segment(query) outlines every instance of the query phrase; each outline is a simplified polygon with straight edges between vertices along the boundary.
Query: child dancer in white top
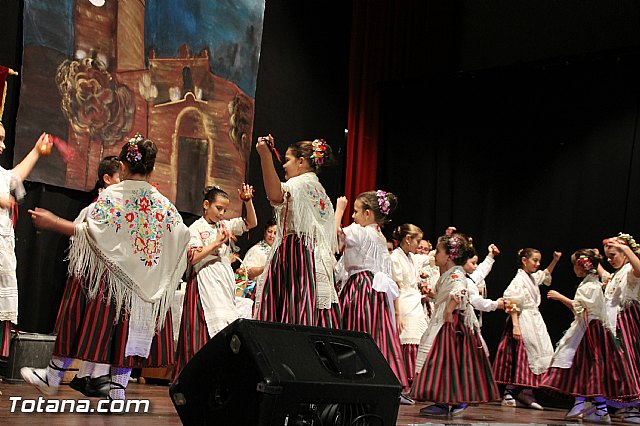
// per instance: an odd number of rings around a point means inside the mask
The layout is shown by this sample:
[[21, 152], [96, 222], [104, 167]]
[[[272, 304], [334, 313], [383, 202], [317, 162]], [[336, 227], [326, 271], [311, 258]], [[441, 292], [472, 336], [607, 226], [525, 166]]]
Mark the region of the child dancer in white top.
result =
[[397, 285], [391, 278], [391, 258], [386, 247], [386, 240], [381, 231], [381, 226], [388, 221], [388, 216], [395, 208], [397, 204], [396, 197], [391, 193], [379, 190], [361, 193], [355, 201], [353, 217], [354, 223], [340, 230], [343, 215], [347, 205], [346, 197], [338, 197], [335, 214], [339, 235], [339, 241], [344, 241], [344, 251], [341, 261], [348, 277], [340, 294], [340, 308], [342, 315], [342, 328], [354, 331], [365, 331], [371, 335], [404, 388], [408, 391], [408, 381], [403, 358], [394, 310], [394, 302], [398, 295]]
[[415, 373], [415, 361], [418, 347], [420, 340], [428, 325], [427, 316], [422, 306], [422, 297], [420, 289], [418, 288], [419, 278], [418, 272], [413, 260], [416, 249], [423, 234], [420, 228], [411, 224], [405, 224], [396, 228], [392, 235], [399, 243], [398, 247], [391, 253], [392, 267], [392, 275], [399, 288], [399, 297], [395, 300], [396, 320], [401, 342], [407, 374], [411, 383]]
[[[467, 281], [468, 299], [473, 308], [481, 312], [491, 312], [497, 309], [504, 309], [504, 302], [502, 297], [494, 301], [485, 297], [486, 291], [485, 279], [490, 272], [495, 261], [495, 257], [501, 252], [495, 244], [490, 244], [488, 248], [488, 254], [482, 263], [478, 264], [478, 257], [474, 250], [473, 256], [467, 261], [463, 267], [467, 275]], [[482, 325], [481, 317], [478, 318], [480, 328]], [[488, 355], [488, 350], [483, 339], [483, 343]]]
[[[8, 357], [12, 326], [18, 323], [18, 288], [16, 274], [17, 262], [15, 252], [15, 244], [14, 223], [17, 219], [17, 207], [16, 198], [21, 199], [25, 194], [22, 183], [28, 176], [43, 152], [50, 151], [52, 145], [47, 135], [43, 132], [35, 145], [26, 157], [10, 171], [0, 167], [0, 357]], [[5, 128], [0, 120], [0, 155], [5, 149]]]
[[509, 314], [493, 365], [493, 369], [497, 382], [506, 385], [502, 405], [516, 406], [516, 399], [527, 406], [537, 409], [544, 409], [535, 399], [533, 388], [538, 388], [543, 375], [549, 367], [554, 350], [544, 321], [538, 308], [542, 298], [538, 287], [542, 284], [549, 286], [551, 282], [551, 274], [561, 256], [561, 252], [554, 252], [553, 259], [545, 270], [539, 271], [541, 255], [539, 250], [531, 248], [520, 249], [518, 255], [520, 268], [503, 295], [506, 306], [505, 311]]
[[254, 317], [259, 320], [334, 328], [339, 327], [340, 319], [339, 302], [335, 287], [334, 271], [337, 248], [337, 237], [335, 229], [335, 214], [333, 205], [316, 174], [332, 163], [333, 155], [330, 147], [322, 138], [311, 141], [299, 141], [288, 146], [285, 156], [286, 161], [283, 166], [286, 182], [280, 182], [272, 157], [274, 138], [269, 135], [258, 138], [256, 149], [260, 156], [265, 192], [274, 209], [278, 224], [278, 232], [264, 273], [259, 277], [256, 291]]
[[[216, 334], [239, 317], [235, 296], [235, 276], [230, 261], [231, 248], [228, 242], [231, 235], [240, 235], [257, 225], [257, 219], [251, 198], [245, 201], [247, 216], [246, 220], [239, 216], [225, 221], [224, 217], [230, 201], [227, 193], [218, 187], [210, 186], [203, 190], [203, 216], [194, 222], [189, 228], [191, 238], [189, 244], [189, 261], [191, 266], [188, 270], [188, 281], [183, 304], [183, 309], [174, 372], [174, 380], [194, 354]], [[252, 193], [252, 186], [243, 184], [242, 193]]]
[[[636, 371], [636, 375], [640, 375], [640, 258], [640, 246], [631, 235], [622, 232], [618, 236], [603, 240], [607, 260], [616, 271], [613, 275], [603, 274], [603, 281], [607, 283], [605, 289], [605, 296], [608, 319], [615, 326], [616, 334], [619, 338], [624, 349], [627, 353], [633, 367]], [[615, 415], [627, 422], [640, 423], [640, 411], [638, 405], [640, 401], [635, 401], [630, 404], [618, 404], [608, 400], [608, 404], [617, 408], [627, 405], [623, 410], [618, 411]]]
[[[561, 302], [574, 312], [574, 321], [558, 343], [551, 365], [540, 386], [576, 397], [574, 405], [565, 417], [570, 419], [581, 418], [585, 420], [602, 423], [611, 423], [606, 404], [605, 398], [626, 400], [637, 398], [640, 392], [638, 379], [626, 355], [616, 340], [614, 333], [615, 327], [607, 317], [602, 285], [596, 273], [602, 257], [593, 249], [580, 249], [572, 255], [573, 270], [577, 277], [583, 278], [576, 291], [574, 298], [570, 299], [553, 290], [549, 291], [547, 297]], [[587, 398], [594, 400], [593, 409], [585, 410], [585, 402]]]
[[479, 326], [473, 310], [468, 304], [466, 273], [462, 267], [475, 252], [469, 241], [463, 234], [454, 234], [440, 237], [436, 249], [436, 262], [441, 271], [441, 275], [432, 292], [435, 296], [435, 308], [429, 327], [422, 337], [416, 362], [417, 375], [412, 386], [411, 396], [419, 400], [431, 401], [437, 403], [420, 410], [421, 414], [433, 416], [446, 416], [458, 414], [470, 403], [488, 402], [499, 398], [499, 391], [491, 371], [491, 366], [480, 337]]

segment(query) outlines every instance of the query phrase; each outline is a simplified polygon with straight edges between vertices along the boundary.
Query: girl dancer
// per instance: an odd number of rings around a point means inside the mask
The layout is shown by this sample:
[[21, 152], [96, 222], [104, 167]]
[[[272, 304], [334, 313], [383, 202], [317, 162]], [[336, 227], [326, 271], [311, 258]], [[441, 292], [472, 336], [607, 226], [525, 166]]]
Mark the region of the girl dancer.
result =
[[[478, 264], [478, 255], [474, 253], [472, 257], [465, 263], [464, 268], [467, 275], [468, 283], [467, 289], [469, 293], [468, 298], [470, 304], [482, 314], [482, 312], [491, 312], [497, 309], [504, 309], [504, 299], [500, 298], [494, 301], [486, 298], [486, 287], [485, 278], [490, 272], [495, 261], [495, 257], [501, 252], [495, 244], [491, 244], [488, 248], [488, 254], [482, 263]], [[482, 317], [478, 317], [479, 326], [482, 327]]]
[[[77, 374], [68, 385], [88, 397], [107, 397], [110, 390], [110, 366], [106, 364], [98, 364], [81, 360]], [[95, 206], [95, 200], [82, 210], [73, 222], [62, 218], [45, 209], [37, 207], [33, 210], [28, 210], [35, 227], [39, 229], [48, 229], [73, 238], [75, 226], [86, 221], [89, 214]], [[106, 156], [98, 165], [98, 180], [96, 184], [99, 193], [106, 187], [120, 182], [120, 162], [117, 156]], [[73, 295], [74, 285], [72, 281], [68, 279], [63, 296], [63, 302]]]
[[493, 365], [496, 382], [506, 385], [501, 405], [516, 407], [516, 399], [527, 406], [540, 410], [544, 408], [536, 400], [532, 389], [539, 386], [543, 375], [549, 366], [553, 355], [553, 347], [544, 321], [538, 309], [541, 299], [539, 285], [543, 284], [549, 286], [551, 282], [551, 274], [561, 256], [561, 252], [554, 252], [553, 259], [545, 270], [539, 271], [541, 255], [539, 250], [531, 248], [525, 248], [518, 251], [519, 270], [503, 294], [506, 306], [505, 311], [509, 314]]
[[470, 403], [488, 402], [499, 398], [499, 391], [493, 377], [489, 360], [483, 346], [479, 331], [479, 326], [473, 310], [468, 304], [468, 296], [466, 273], [462, 267], [475, 252], [467, 238], [463, 234], [455, 233], [439, 237], [436, 249], [436, 262], [442, 273], [432, 292], [435, 296], [434, 312], [428, 328], [421, 339], [416, 365], [418, 373], [413, 384], [410, 395], [416, 399], [431, 401], [437, 403], [419, 410], [423, 414], [433, 416], [446, 416], [459, 414]]
[[[47, 135], [43, 133], [27, 156], [10, 171], [0, 167], [0, 357], [8, 357], [12, 325], [18, 322], [18, 291], [16, 275], [16, 268], [17, 264], [15, 250], [14, 222], [17, 218], [17, 209], [16, 198], [21, 199], [25, 194], [22, 182], [28, 176], [43, 152], [50, 150], [52, 145], [49, 141]], [[5, 128], [0, 120], [0, 155], [5, 150]]]
[[[189, 228], [191, 239], [189, 243], [189, 262], [191, 266], [188, 271], [188, 281], [185, 293], [174, 373], [174, 380], [193, 355], [217, 333], [239, 317], [235, 297], [235, 277], [230, 261], [231, 247], [227, 244], [231, 235], [239, 236], [258, 225], [255, 210], [251, 198], [245, 201], [247, 216], [246, 220], [240, 217], [223, 220], [230, 201], [228, 194], [217, 186], [205, 187], [203, 194], [203, 216], [194, 222]], [[253, 190], [251, 186], [243, 184], [242, 193], [252, 194]]]
[[[640, 251], [640, 246], [630, 234], [621, 233], [616, 237], [603, 240], [606, 257], [615, 270], [614, 275], [604, 274], [603, 281], [607, 282], [605, 290], [605, 297], [608, 320], [615, 325], [616, 334], [620, 339], [624, 349], [627, 353], [633, 367], [636, 371], [636, 375], [640, 375], [640, 261], [639, 257]], [[640, 410], [638, 406], [639, 402], [635, 401], [627, 407], [615, 413], [615, 417], [621, 417], [625, 422], [640, 423]], [[609, 400], [609, 404], [617, 408], [621, 405]]]
[[338, 198], [335, 212], [336, 226], [344, 239], [344, 250], [342, 261], [348, 277], [340, 295], [340, 308], [342, 315], [342, 328], [354, 331], [365, 331], [371, 335], [405, 389], [409, 387], [395, 319], [394, 302], [398, 295], [398, 289], [391, 277], [391, 259], [386, 247], [386, 240], [381, 231], [381, 226], [388, 220], [388, 216], [395, 208], [397, 204], [396, 197], [391, 193], [379, 190], [361, 193], [355, 201], [353, 216], [354, 223], [340, 230], [340, 225], [348, 200], [344, 197]]
[[267, 196], [275, 210], [278, 226], [278, 233], [269, 257], [268, 268], [259, 279], [256, 295], [256, 305], [254, 309], [256, 319], [294, 324], [339, 327], [339, 314], [338, 297], [335, 289], [333, 271], [337, 249], [337, 241], [333, 206], [316, 174], [332, 160], [331, 147], [322, 139], [296, 142], [287, 148], [284, 167], [286, 183], [280, 182], [272, 158], [273, 136], [259, 137], [256, 148], [260, 156], [264, 185]]
[[420, 340], [428, 325], [427, 316], [421, 302], [422, 296], [418, 286], [419, 280], [418, 272], [413, 259], [414, 254], [423, 234], [421, 229], [412, 224], [404, 224], [396, 228], [393, 233], [393, 238], [399, 242], [397, 248], [391, 253], [393, 280], [397, 283], [399, 290], [399, 297], [395, 300], [396, 321], [404, 356], [405, 366], [410, 384], [415, 374], [415, 361], [418, 347]]
[[147, 181], [154, 168], [157, 151], [156, 144], [137, 135], [123, 146], [119, 156], [122, 165], [121, 174], [122, 181], [103, 190], [85, 222], [76, 225], [69, 253], [69, 268], [73, 289], [61, 305], [55, 328], [57, 335], [53, 355], [46, 369], [21, 368], [22, 378], [47, 395], [56, 394], [60, 382], [73, 358], [111, 365], [111, 387], [109, 393], [110, 399], [124, 399], [132, 367], [139, 367], [146, 358], [156, 361], [146, 365], [165, 366], [173, 362], [173, 333], [169, 306], [186, 266], [189, 231], [174, 205]]
[[[637, 398], [640, 393], [638, 378], [630, 364], [626, 354], [619, 348], [614, 334], [615, 328], [607, 317], [602, 285], [597, 275], [597, 270], [602, 258], [595, 249], [581, 249], [574, 253], [571, 258], [575, 275], [583, 279], [576, 291], [574, 298], [570, 299], [553, 290], [549, 291], [547, 297], [559, 301], [572, 310], [575, 316], [574, 321], [558, 343], [550, 367], [542, 381], [541, 386], [575, 397], [575, 404], [565, 417], [569, 419], [581, 418], [585, 420], [603, 423], [612, 423], [608, 413], [605, 397], [611, 399], [622, 399]], [[594, 408], [585, 413], [585, 402], [587, 398], [592, 399]]]

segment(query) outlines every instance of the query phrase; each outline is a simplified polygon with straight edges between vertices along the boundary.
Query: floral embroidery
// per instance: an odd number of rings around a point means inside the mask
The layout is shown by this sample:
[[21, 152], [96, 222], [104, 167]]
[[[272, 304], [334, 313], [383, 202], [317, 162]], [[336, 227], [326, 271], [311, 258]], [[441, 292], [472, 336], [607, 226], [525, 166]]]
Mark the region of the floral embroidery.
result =
[[207, 239], [211, 236], [211, 233], [208, 231], [202, 231], [204, 232], [200, 232], [200, 237], [203, 241]]
[[324, 218], [327, 213], [327, 204], [331, 205], [330, 201], [325, 193], [320, 191], [316, 188], [308, 184], [307, 189], [307, 193], [311, 198], [313, 202], [313, 206], [317, 209], [321, 218]]
[[144, 265], [149, 267], [157, 264], [162, 248], [161, 243], [164, 232], [171, 231], [173, 226], [180, 223], [180, 217], [171, 204], [154, 201], [149, 189], [132, 190], [131, 197], [124, 200], [116, 199], [108, 196], [97, 201], [95, 207], [91, 213], [92, 218], [99, 223], [103, 223], [115, 228], [115, 233], [124, 228], [128, 232], [133, 249], [133, 254], [139, 256]]
[[271, 250], [271, 246], [269, 246], [265, 240], [261, 240], [258, 244], [258, 246], [264, 253], [268, 255], [269, 254]]

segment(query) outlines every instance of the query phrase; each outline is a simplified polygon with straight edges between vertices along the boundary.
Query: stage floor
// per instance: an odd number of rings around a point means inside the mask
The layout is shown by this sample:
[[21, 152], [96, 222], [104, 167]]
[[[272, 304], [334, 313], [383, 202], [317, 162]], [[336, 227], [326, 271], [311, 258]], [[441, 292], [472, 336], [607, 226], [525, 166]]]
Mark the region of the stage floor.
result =
[[[163, 426], [182, 425], [169, 397], [167, 385], [142, 384], [131, 382], [127, 390], [127, 398], [132, 399], [149, 399], [149, 412], [144, 413], [116, 415], [68, 413], [58, 413], [36, 412], [38, 398], [42, 395], [34, 388], [23, 383], [14, 384], [0, 383], [0, 389], [3, 394], [0, 398], [0, 422], [3, 426], [18, 425], [43, 426], [62, 425], [76, 425], [80, 426], [97, 425], [152, 425]], [[542, 411], [523, 408], [513, 408], [503, 407], [497, 403], [486, 404], [476, 407], [470, 407], [460, 415], [449, 419], [428, 418], [419, 414], [419, 409], [426, 405], [420, 403], [413, 406], [401, 406], [396, 425], [432, 425], [437, 424], [466, 425], [509, 424], [513, 425], [558, 424], [580, 424], [576, 421], [572, 422], [564, 420], [565, 409], [557, 408], [548, 408]], [[76, 400], [84, 397], [64, 384], [56, 396], [41, 404], [44, 409], [54, 399], [58, 400], [69, 399]], [[96, 405], [99, 399], [91, 399], [92, 405]], [[612, 424], [627, 424], [614, 420]], [[238, 425], [244, 424], [239, 418]], [[15, 412], [10, 412], [13, 405]]]

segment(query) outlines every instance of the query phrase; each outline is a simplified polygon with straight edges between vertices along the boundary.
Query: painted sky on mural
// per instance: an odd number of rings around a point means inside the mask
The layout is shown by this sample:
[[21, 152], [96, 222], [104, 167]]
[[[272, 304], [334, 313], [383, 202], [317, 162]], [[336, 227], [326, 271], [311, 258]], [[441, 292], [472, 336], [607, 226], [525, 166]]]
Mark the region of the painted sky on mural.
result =
[[[212, 71], [217, 75], [235, 82], [248, 96], [255, 97], [256, 81], [262, 33], [262, 23], [265, 5], [263, 0], [154, 0], [146, 2], [145, 21], [145, 47], [154, 47], [157, 57], [173, 57], [177, 55], [179, 46], [186, 42], [195, 54], [207, 46], [210, 52]], [[24, 15], [25, 32], [24, 41], [25, 46], [32, 45], [46, 46], [71, 56], [73, 47], [73, 0], [25, 0]], [[36, 23], [46, 21], [54, 25], [44, 29]]]

